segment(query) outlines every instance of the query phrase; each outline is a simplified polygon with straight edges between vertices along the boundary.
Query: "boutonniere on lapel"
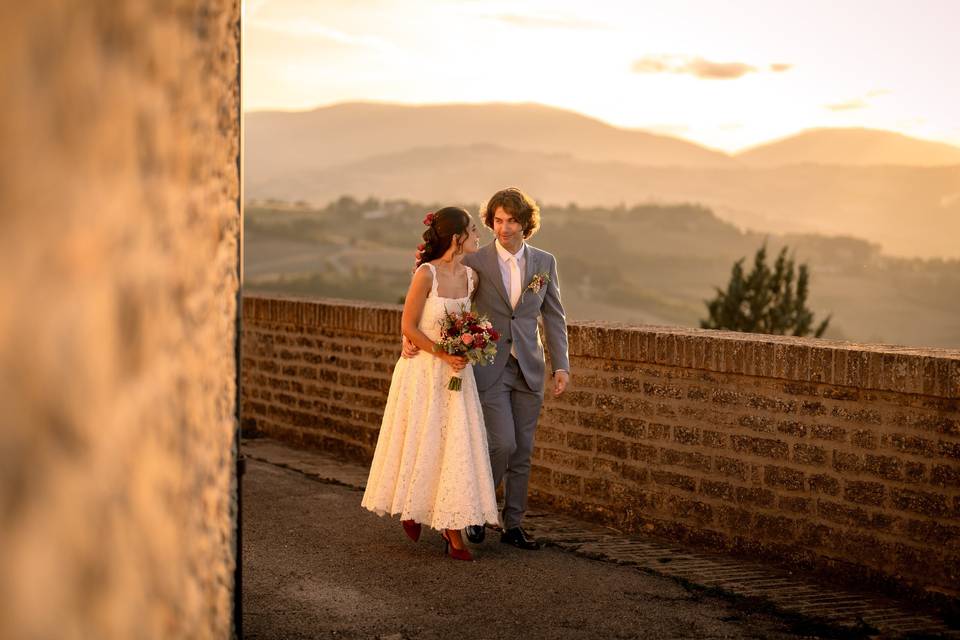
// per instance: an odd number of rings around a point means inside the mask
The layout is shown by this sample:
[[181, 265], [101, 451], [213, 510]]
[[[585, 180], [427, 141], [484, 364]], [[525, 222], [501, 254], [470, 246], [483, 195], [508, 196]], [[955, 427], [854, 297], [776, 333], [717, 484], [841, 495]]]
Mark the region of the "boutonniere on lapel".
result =
[[540, 272], [535, 274], [524, 291], [525, 294], [528, 290], [537, 293], [550, 281], [550, 275], [546, 272]]

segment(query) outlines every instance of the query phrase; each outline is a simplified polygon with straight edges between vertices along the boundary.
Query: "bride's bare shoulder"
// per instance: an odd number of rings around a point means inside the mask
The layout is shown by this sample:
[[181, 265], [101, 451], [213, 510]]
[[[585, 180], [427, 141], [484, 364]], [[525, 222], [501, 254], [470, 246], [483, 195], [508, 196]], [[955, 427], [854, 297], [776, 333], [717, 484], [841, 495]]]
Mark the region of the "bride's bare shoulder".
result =
[[429, 263], [423, 263], [414, 270], [412, 278], [412, 284], [431, 283], [434, 277], [434, 273], [432, 267]]

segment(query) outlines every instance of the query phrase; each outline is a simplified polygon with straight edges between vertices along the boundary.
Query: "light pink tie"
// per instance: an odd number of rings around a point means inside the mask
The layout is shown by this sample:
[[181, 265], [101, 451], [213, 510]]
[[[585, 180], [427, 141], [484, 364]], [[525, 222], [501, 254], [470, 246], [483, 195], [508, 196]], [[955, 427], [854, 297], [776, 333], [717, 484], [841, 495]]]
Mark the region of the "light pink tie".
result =
[[[521, 277], [517, 257], [513, 255], [509, 257], [510, 277], [510, 297], [512, 307], [515, 309], [521, 296]], [[515, 357], [517, 357], [515, 346], [511, 343], [511, 354]]]
[[509, 260], [510, 274], [510, 298], [512, 307], [516, 307], [521, 295], [521, 277], [517, 257], [515, 256], [510, 256]]

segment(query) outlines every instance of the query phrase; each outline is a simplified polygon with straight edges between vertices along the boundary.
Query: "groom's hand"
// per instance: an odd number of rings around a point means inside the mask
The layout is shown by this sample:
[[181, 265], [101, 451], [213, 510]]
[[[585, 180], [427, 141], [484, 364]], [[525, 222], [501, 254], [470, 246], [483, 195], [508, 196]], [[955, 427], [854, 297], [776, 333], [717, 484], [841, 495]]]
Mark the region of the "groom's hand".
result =
[[570, 377], [569, 373], [564, 370], [557, 370], [554, 374], [554, 397], [560, 396], [566, 389], [569, 383]]
[[402, 352], [402, 356], [405, 358], [412, 358], [418, 355], [420, 349], [411, 341], [410, 341], [405, 334], [402, 338], [403, 345]]

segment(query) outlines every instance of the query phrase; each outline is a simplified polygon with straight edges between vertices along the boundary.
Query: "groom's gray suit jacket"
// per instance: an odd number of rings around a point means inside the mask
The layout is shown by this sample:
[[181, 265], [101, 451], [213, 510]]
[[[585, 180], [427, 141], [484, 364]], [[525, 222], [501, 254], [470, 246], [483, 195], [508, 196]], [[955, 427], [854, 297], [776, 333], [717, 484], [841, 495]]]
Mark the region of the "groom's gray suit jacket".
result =
[[[526, 243], [525, 272], [521, 283], [522, 295], [515, 309], [511, 307], [509, 295], [504, 286], [494, 240], [478, 251], [463, 258], [463, 263], [477, 271], [479, 281], [474, 303], [480, 313], [488, 315], [495, 329], [501, 334], [494, 364], [473, 368], [479, 391], [489, 389], [501, 376], [513, 346], [526, 383], [534, 391], [543, 392], [545, 367], [544, 350], [538, 324], [538, 316], [542, 316], [553, 369], [569, 370], [568, 344], [564, 310], [561, 302], [555, 256]], [[549, 282], [536, 292], [528, 288], [535, 274], [549, 274]]]

